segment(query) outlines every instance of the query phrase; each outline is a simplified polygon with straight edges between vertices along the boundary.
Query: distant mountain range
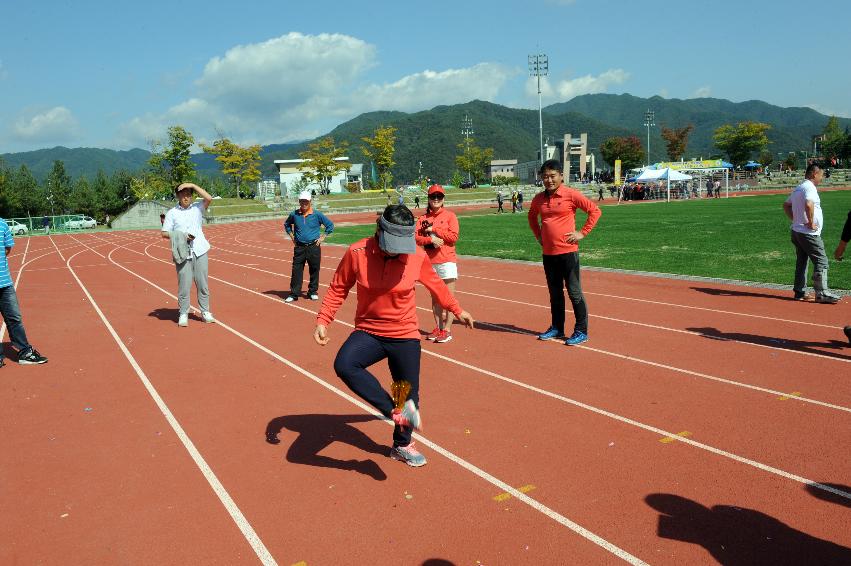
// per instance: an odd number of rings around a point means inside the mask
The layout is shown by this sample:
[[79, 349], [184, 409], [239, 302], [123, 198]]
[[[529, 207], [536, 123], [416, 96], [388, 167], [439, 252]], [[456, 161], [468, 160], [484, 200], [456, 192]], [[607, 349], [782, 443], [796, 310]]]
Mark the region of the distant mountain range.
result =
[[[651, 157], [653, 162], [666, 159], [664, 142], [659, 134], [661, 127], [679, 128], [691, 123], [696, 127], [690, 136], [687, 157], [706, 157], [718, 154], [711, 137], [717, 127], [747, 120], [765, 122], [773, 127], [767, 134], [772, 143], [768, 150], [775, 154], [811, 149], [811, 136], [821, 132], [829, 117], [808, 108], [783, 108], [760, 101], [733, 102], [712, 98], [687, 99], [641, 98], [630, 95], [589, 94], [543, 108], [544, 135], [551, 140], [559, 139], [565, 134], [589, 133], [589, 147], [596, 148], [611, 136], [636, 135], [645, 143], [644, 112], [649, 109], [655, 112], [655, 127], [651, 128]], [[423, 174], [442, 181], [451, 177], [458, 144], [462, 142], [462, 121], [466, 117], [472, 120], [473, 136], [478, 146], [494, 148], [494, 159], [535, 160], [539, 144], [538, 114], [536, 110], [515, 109], [483, 101], [472, 101], [464, 104], [436, 107], [426, 111], [411, 113], [381, 111], [366, 113], [338, 126], [329, 133], [338, 142], [346, 141], [350, 144], [349, 157], [355, 163], [364, 161], [361, 138], [371, 136], [377, 127], [391, 125], [397, 127], [394, 178], [400, 182], [417, 178], [421, 162]], [[122, 151], [104, 149], [55, 147], [50, 149], [0, 155], [7, 165], [17, 168], [24, 163], [37, 178], [45, 178], [55, 160], [62, 160], [68, 173], [74, 177], [81, 175], [93, 177], [99, 169], [108, 174], [118, 170], [138, 171], [144, 168], [151, 153], [141, 149]], [[274, 159], [296, 158], [312, 139], [304, 142], [263, 146], [263, 175], [275, 175]], [[218, 175], [218, 164], [211, 154], [193, 155], [199, 174]], [[841, 128], [851, 127], [851, 119], [839, 118]]]

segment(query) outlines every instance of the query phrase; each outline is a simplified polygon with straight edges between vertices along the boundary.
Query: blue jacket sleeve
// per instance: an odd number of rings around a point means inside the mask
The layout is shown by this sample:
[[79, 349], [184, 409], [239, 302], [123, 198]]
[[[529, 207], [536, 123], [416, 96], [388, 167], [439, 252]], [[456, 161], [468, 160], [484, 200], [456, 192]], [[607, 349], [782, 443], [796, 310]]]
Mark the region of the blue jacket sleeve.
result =
[[293, 229], [294, 223], [294, 214], [291, 212], [285, 221], [284, 226], [285, 231], [288, 235], [292, 235], [294, 228]]
[[326, 235], [330, 235], [334, 230], [334, 226], [333, 222], [329, 219], [322, 213], [318, 213], [319, 217], [320, 223], [324, 226]]

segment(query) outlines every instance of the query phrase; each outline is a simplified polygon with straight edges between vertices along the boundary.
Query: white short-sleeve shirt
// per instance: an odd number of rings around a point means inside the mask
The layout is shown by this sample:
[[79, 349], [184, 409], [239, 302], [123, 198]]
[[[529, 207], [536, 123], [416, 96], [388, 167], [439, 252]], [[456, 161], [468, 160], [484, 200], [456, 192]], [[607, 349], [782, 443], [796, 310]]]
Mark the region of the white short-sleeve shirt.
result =
[[194, 202], [187, 208], [183, 208], [178, 204], [167, 212], [164, 222], [162, 226], [162, 231], [169, 232], [176, 230], [192, 235], [195, 239], [190, 241], [190, 248], [192, 252], [192, 256], [197, 257], [201, 256], [208, 252], [211, 246], [205, 237], [202, 230], [204, 209], [203, 202]]
[[[814, 183], [808, 179], [806, 179], [794, 189], [788, 198], [786, 202], [791, 203], [792, 207], [793, 217], [791, 229], [796, 232], [813, 235], [821, 235], [823, 224], [823, 216], [818, 192]], [[806, 204], [808, 200], [813, 202], [813, 221], [816, 226], [815, 230], [807, 227]]]

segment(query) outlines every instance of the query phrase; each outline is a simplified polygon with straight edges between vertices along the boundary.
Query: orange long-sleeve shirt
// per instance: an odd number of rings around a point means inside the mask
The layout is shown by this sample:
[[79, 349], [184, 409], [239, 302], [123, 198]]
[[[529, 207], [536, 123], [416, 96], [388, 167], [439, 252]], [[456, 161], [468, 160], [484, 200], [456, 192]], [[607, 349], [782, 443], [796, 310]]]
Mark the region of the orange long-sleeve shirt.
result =
[[576, 190], [560, 185], [550, 196], [546, 190], [539, 193], [532, 199], [528, 214], [529, 225], [535, 236], [541, 243], [544, 255], [556, 255], [578, 251], [579, 247], [577, 243], [568, 243], [565, 237], [576, 230], [575, 223], [575, 212], [578, 207], [588, 214], [587, 220], [580, 231], [585, 237], [593, 229], [602, 212], [596, 204]]
[[317, 324], [330, 325], [352, 286], [357, 285], [357, 306], [355, 318], [355, 328], [379, 336], [391, 338], [419, 338], [419, 325], [416, 310], [415, 284], [418, 280], [435, 296], [443, 307], [457, 316], [462, 312], [460, 306], [445, 284], [434, 272], [424, 251], [418, 247], [414, 254], [402, 254], [392, 258], [385, 255], [379, 247], [374, 236], [354, 243], [347, 249], [336, 270], [317, 317]]
[[[455, 246], [459, 236], [459, 222], [454, 212], [442, 207], [435, 212], [429, 209], [426, 214], [417, 218], [415, 237], [417, 245], [423, 247], [432, 264], [436, 264], [448, 262], [457, 262]], [[426, 235], [425, 230], [427, 223], [431, 225], [434, 234], [443, 240], [444, 244], [439, 247], [428, 247], [432, 242], [430, 236]]]

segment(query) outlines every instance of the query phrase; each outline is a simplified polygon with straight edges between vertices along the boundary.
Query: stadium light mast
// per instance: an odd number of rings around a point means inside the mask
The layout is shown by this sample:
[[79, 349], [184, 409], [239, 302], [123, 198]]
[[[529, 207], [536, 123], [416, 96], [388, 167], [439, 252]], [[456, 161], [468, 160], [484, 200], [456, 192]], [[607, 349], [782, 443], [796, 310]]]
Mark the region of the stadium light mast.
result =
[[542, 108], [542, 104], [541, 77], [548, 75], [548, 58], [546, 54], [540, 54], [528, 55], [528, 63], [530, 75], [537, 77], [537, 90], [539, 102], [539, 123], [540, 145], [540, 162], [543, 163], [545, 159], [543, 148]]
[[645, 117], [644, 125], [647, 129], [647, 164], [649, 167], [650, 155], [650, 127], [655, 126], [654, 119], [655, 121], [655, 112], [649, 109], [645, 112], [644, 119]]
[[[461, 132], [465, 139], [465, 146], [467, 150], [469, 150], [470, 144], [470, 136], [474, 134], [473, 125], [473, 120], [466, 115], [462, 121], [462, 127]], [[472, 179], [471, 172], [468, 171], [468, 182], [472, 183]]]

